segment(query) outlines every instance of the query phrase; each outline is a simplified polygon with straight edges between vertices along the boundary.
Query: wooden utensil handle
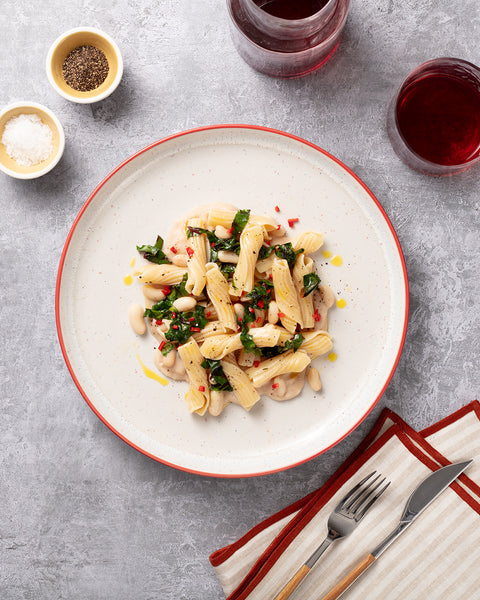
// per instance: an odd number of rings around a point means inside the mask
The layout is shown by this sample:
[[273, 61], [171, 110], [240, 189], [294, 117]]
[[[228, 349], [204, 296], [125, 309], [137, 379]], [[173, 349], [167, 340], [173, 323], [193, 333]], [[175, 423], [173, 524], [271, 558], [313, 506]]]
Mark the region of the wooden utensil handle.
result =
[[275, 598], [274, 600], [286, 600], [298, 586], [308, 573], [310, 569], [305, 563], [295, 574], [289, 581], [281, 591]]
[[371, 554], [370, 554], [364, 559], [347, 575], [333, 588], [320, 600], [336, 600], [375, 560], [375, 557]]

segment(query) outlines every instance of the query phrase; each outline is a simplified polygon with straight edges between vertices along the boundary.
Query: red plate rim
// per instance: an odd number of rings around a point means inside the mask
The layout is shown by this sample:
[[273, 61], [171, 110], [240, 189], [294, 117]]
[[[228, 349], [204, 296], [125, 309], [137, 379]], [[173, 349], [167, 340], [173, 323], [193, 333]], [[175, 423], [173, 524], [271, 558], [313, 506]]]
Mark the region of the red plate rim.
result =
[[[126, 443], [146, 456], [158, 462], [182, 471], [198, 475], [222, 478], [238, 478], [255, 477], [274, 473], [290, 469], [305, 463], [326, 452], [342, 441], [359, 426], [379, 402], [392, 378], [398, 364], [403, 348], [407, 331], [409, 308], [409, 285], [405, 260], [401, 246], [394, 228], [384, 209], [375, 196], [362, 180], [349, 168], [338, 159], [320, 147], [296, 135], [264, 126], [241, 124], [217, 124], [194, 128], [173, 134], [150, 144], [135, 153], [123, 161], [100, 182], [87, 199], [76, 217], [68, 234], [61, 256], [57, 274], [55, 296], [55, 316], [57, 333], [63, 356], [71, 376], [77, 388], [89, 406], [98, 418], [116, 435]], [[402, 335], [396, 357], [386, 381], [379, 393], [365, 413], [354, 425], [335, 442], [311, 456], [281, 468], [246, 474], [224, 474], [212, 473], [191, 469], [169, 462], [146, 451], [138, 446], [113, 427], [99, 412], [89, 398], [78, 380], [68, 357], [64, 342], [61, 328], [59, 303], [61, 282], [65, 260], [73, 234], [83, 214], [98, 192], [114, 175], [126, 165], [140, 155], [161, 144], [180, 137], [194, 133], [218, 129], [242, 129], [257, 130], [283, 136], [304, 144], [326, 156], [341, 167], [356, 180], [372, 199], [385, 220], [395, 241], [402, 267], [405, 291], [405, 311]]]

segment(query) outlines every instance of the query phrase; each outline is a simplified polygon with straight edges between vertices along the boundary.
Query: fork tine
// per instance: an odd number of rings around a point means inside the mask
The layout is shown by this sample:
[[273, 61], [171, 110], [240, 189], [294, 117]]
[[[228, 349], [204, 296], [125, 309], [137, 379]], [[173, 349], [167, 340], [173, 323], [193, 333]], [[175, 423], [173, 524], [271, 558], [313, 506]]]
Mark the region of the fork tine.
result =
[[349, 508], [349, 512], [355, 514], [360, 508], [383, 483], [384, 483], [386, 479], [385, 477], [379, 481], [381, 475], [379, 474], [371, 483], [368, 487], [364, 489], [362, 495], [357, 498], [356, 502], [350, 504]]
[[[360, 511], [360, 507], [358, 507], [356, 516], [354, 517], [358, 520], [362, 519], [375, 502], [376, 502], [389, 486], [391, 482], [387, 482], [385, 486], [376, 493], [364, 507]], [[385, 480], [385, 477], [381, 482], [382, 484]]]
[[365, 486], [361, 489], [346, 502], [342, 509], [349, 511], [352, 511], [352, 507], [357, 504], [358, 501], [361, 500], [371, 487], [371, 486], [375, 484], [381, 476], [379, 473], [374, 479], [369, 482], [367, 486]]
[[350, 490], [348, 492], [340, 501], [335, 509], [335, 510], [339, 510], [344, 507], [345, 503], [352, 497], [352, 495], [356, 493], [362, 485], [374, 475], [376, 474], [376, 470], [368, 475], [357, 484]]

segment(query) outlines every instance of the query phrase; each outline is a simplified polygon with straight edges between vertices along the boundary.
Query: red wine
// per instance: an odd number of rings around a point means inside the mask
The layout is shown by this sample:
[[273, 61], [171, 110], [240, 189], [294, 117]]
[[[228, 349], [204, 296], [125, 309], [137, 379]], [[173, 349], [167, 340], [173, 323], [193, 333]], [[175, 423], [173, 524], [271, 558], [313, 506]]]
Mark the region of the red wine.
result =
[[266, 12], [274, 16], [290, 20], [301, 19], [306, 18], [311, 16], [323, 8], [328, 2], [328, 0], [254, 0], [256, 4]]
[[459, 165], [465, 163], [479, 155], [480, 151], [480, 91], [474, 83], [450, 74], [429, 74], [407, 86], [401, 93], [397, 101], [396, 112], [398, 128], [406, 144], [416, 153], [426, 160], [441, 165]]

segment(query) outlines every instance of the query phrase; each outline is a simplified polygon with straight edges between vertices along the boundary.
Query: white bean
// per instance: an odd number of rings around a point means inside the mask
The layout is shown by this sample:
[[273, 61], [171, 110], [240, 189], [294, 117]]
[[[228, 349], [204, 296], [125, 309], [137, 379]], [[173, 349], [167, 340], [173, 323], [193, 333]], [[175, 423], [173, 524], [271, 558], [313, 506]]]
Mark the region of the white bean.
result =
[[175, 349], [172, 349], [167, 355], [163, 357], [163, 366], [168, 368], [173, 367], [174, 363], [175, 365], [176, 357], [177, 353]]
[[173, 306], [177, 311], [182, 312], [186, 312], [190, 311], [194, 309], [197, 303], [194, 297], [182, 297], [177, 299], [173, 302]]
[[313, 391], [318, 391], [320, 390], [322, 386], [318, 370], [316, 368], [312, 367], [308, 369], [307, 378], [307, 379], [310, 386]]
[[146, 330], [146, 325], [143, 317], [144, 311], [143, 307], [139, 304], [132, 304], [129, 309], [129, 321], [131, 326], [135, 333], [139, 335], [143, 335]]
[[187, 256], [184, 254], [177, 254], [172, 257], [172, 258], [171, 262], [175, 265], [181, 267], [186, 267], [187, 265]]
[[271, 301], [269, 305], [268, 312], [268, 322], [274, 325], [278, 322], [279, 317], [278, 316], [278, 306], [276, 302], [275, 301]]
[[319, 292], [322, 300], [323, 304], [325, 304], [326, 308], [331, 308], [335, 302], [335, 296], [333, 292], [328, 285], [321, 285], [318, 289]]
[[281, 398], [285, 395], [286, 391], [286, 384], [285, 380], [281, 377], [280, 376], [272, 379], [272, 385], [276, 385], [276, 386], [273, 390], [275, 394], [276, 395], [280, 398]]
[[238, 319], [243, 319], [244, 317], [245, 308], [244, 307], [241, 303], [235, 303], [234, 306], [234, 310], [236, 315]]
[[218, 416], [222, 412], [225, 405], [224, 399], [223, 397], [223, 393], [218, 391], [210, 391], [210, 404], [208, 410], [210, 414], [214, 416]]
[[239, 255], [238, 255], [234, 252], [222, 250], [221, 249], [218, 253], [218, 258], [220, 262], [227, 263], [232, 263], [237, 264], [239, 260]]
[[223, 239], [229, 239], [232, 237], [232, 233], [224, 227], [220, 225], [217, 225], [215, 229], [215, 234], [218, 238]]
[[162, 290], [162, 289], [151, 286], [152, 285], [145, 284], [143, 287], [143, 293], [146, 298], [154, 302], [159, 302], [165, 299], [165, 295]]

